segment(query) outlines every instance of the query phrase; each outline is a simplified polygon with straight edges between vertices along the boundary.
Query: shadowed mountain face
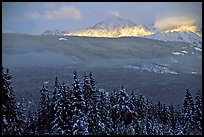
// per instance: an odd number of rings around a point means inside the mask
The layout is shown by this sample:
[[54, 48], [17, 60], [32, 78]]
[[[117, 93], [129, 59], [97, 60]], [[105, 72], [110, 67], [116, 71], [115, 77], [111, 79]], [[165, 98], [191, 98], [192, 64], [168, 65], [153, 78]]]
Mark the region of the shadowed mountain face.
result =
[[190, 44], [182, 42], [167, 42], [142, 38], [126, 37], [116, 39], [112, 38], [94, 38], [84, 37], [62, 36], [44, 36], [13, 34], [3, 34], [2, 39], [2, 63], [5, 68], [9, 67], [13, 76], [13, 85], [18, 98], [24, 97], [37, 102], [39, 98], [39, 92], [44, 81], [50, 81], [50, 88], [54, 82], [54, 78], [58, 75], [60, 82], [73, 83], [73, 70], [76, 69], [79, 73], [82, 79], [83, 73], [91, 71], [96, 79], [98, 87], [107, 90], [113, 90], [121, 87], [122, 83], [128, 91], [141, 93], [154, 101], [160, 100], [168, 103], [172, 102], [179, 103], [183, 100], [186, 88], [192, 89], [193, 94], [202, 89], [202, 77], [202, 49], [195, 47]]

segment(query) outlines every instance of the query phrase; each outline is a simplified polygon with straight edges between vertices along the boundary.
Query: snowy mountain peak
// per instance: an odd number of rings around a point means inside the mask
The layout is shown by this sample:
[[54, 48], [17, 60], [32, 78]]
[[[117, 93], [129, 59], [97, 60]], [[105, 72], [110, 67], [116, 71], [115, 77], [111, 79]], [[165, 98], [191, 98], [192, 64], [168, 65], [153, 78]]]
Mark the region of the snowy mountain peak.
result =
[[108, 30], [112, 30], [121, 29], [129, 27], [137, 26], [137, 24], [129, 20], [124, 19], [117, 17], [112, 18], [108, 19], [109, 20], [102, 21], [93, 26], [87, 29], [97, 29]]
[[76, 36], [80, 36], [97, 37], [113, 37], [118, 38], [116, 37], [133, 36], [143, 36], [150, 35], [153, 33], [147, 27], [142, 25], [138, 25], [132, 21], [124, 19], [118, 17], [114, 17], [104, 21], [102, 21], [91, 27], [80, 31], [67, 34], [64, 35]]

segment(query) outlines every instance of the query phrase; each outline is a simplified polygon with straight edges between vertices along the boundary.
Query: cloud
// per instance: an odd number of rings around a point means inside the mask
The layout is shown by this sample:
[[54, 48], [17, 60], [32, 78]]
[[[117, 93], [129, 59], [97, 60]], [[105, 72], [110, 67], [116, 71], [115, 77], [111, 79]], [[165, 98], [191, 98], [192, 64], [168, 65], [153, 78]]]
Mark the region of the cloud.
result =
[[81, 14], [80, 10], [72, 6], [66, 6], [64, 7], [59, 8], [61, 9], [50, 11], [46, 11], [43, 13], [33, 12], [25, 13], [24, 16], [25, 17], [29, 19], [40, 19], [55, 20], [68, 19], [77, 20], [81, 19]]
[[156, 29], [163, 30], [168, 29], [172, 27], [175, 27], [185, 25], [191, 25], [195, 23], [196, 21], [197, 20], [191, 17], [187, 17], [183, 16], [181, 18], [181, 16], [179, 17], [168, 17], [161, 19], [155, 21], [154, 26]]
[[109, 10], [108, 12], [107, 10], [107, 13], [112, 15], [118, 17], [120, 16], [120, 12], [118, 11]]

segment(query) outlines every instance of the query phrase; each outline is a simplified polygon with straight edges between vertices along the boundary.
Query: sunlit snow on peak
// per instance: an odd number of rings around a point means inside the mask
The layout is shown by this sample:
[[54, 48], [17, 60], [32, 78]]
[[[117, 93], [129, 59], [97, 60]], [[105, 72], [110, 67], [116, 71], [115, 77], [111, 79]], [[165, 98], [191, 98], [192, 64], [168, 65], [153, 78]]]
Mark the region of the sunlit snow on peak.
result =
[[196, 31], [198, 30], [197, 26], [191, 25], [185, 25], [183, 26], [176, 27], [169, 29], [165, 30], [164, 33], [168, 33], [171, 32], [169, 33], [176, 32], [186, 32], [190, 31], [198, 35], [198, 36], [202, 37], [203, 36]]

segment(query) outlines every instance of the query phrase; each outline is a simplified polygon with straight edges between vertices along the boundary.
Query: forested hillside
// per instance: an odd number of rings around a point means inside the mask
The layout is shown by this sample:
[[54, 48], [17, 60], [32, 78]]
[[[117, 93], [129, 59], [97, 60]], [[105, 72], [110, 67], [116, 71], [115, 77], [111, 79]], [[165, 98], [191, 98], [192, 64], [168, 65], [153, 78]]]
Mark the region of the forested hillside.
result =
[[190, 90], [186, 89], [186, 93], [182, 103], [179, 107], [175, 107], [173, 103], [169, 106], [162, 104], [158, 99], [158, 103], [154, 104], [142, 95], [137, 95], [133, 92], [129, 95], [124, 87], [125, 85], [118, 89], [113, 91], [104, 91], [97, 89], [97, 84], [91, 72], [89, 74], [85, 73], [83, 80], [78, 79], [78, 75], [76, 71], [74, 71], [73, 82], [68, 84], [69, 83], [60, 82], [56, 76], [52, 91], [48, 90], [47, 81], [42, 85], [42, 89], [39, 91], [41, 99], [38, 105], [38, 110], [33, 112], [31, 108], [26, 108], [24, 102], [16, 102], [15, 95], [12, 85], [12, 77], [7, 68], [6, 72], [2, 67], [2, 135], [179, 135], [202, 134], [202, 98], [199, 93], [194, 98], [192, 95]]

